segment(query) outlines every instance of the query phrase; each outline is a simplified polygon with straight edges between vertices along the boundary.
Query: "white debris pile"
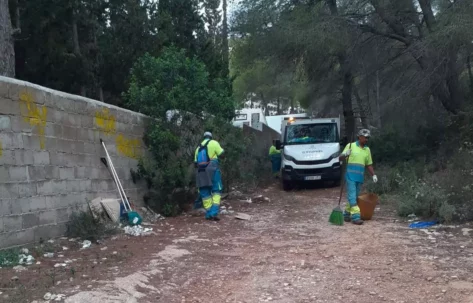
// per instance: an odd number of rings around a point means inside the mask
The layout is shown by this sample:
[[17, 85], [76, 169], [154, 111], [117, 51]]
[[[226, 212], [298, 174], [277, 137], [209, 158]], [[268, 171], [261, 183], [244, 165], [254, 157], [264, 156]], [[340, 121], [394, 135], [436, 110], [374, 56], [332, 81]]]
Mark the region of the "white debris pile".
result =
[[92, 243], [90, 242], [92, 241], [86, 240], [82, 242], [82, 248], [80, 249], [85, 249], [90, 247]]
[[228, 207], [223, 205], [220, 208], [220, 214], [223, 215], [233, 214], [234, 212], [231, 207], [226, 208]]
[[253, 201], [256, 203], [266, 203], [264, 202], [268, 203], [272, 201], [269, 198], [262, 195], [258, 195], [253, 197]]
[[27, 254], [20, 254], [19, 257], [19, 264], [24, 265], [31, 265], [33, 264], [35, 259], [34, 260], [33, 256], [28, 254], [28, 250], [24, 248], [23, 253], [25, 249], [27, 252]]
[[165, 218], [161, 215], [146, 207], [143, 207], [141, 208], [143, 221], [149, 222], [151, 223], [155, 223], [160, 220], [164, 220]]
[[134, 236], [141, 236], [146, 235], [152, 232], [154, 230], [151, 228], [144, 228], [140, 225], [135, 225], [137, 226], [126, 226], [124, 229], [125, 234], [131, 235]]
[[48, 292], [44, 295], [43, 299], [47, 301], [61, 301], [65, 299], [67, 297], [63, 294], [52, 294]]

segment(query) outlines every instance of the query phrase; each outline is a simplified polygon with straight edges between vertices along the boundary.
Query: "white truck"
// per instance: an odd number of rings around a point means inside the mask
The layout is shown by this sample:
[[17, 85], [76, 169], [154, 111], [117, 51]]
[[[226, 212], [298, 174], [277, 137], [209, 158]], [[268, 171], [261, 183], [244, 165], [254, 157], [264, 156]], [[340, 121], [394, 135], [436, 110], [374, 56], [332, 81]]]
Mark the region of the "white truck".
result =
[[314, 181], [318, 180], [327, 181], [332, 181], [338, 185], [341, 179], [341, 164], [339, 157], [341, 151], [340, 130], [340, 118], [321, 118], [314, 119], [309, 117], [303, 118], [288, 117], [283, 119], [281, 127], [281, 137], [276, 143], [276, 148], [281, 150], [281, 177], [284, 191], [292, 189], [294, 183], [300, 181]]

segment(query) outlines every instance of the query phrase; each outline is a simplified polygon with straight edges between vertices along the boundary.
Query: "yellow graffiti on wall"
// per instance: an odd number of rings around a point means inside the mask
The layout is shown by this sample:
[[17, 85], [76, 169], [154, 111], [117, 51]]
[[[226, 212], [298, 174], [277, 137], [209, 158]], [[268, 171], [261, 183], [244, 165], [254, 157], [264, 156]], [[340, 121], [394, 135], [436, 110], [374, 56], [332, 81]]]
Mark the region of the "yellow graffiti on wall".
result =
[[119, 134], [116, 138], [116, 145], [118, 153], [124, 156], [131, 158], [136, 159], [140, 158], [141, 154], [141, 143], [139, 139], [131, 139], [127, 138], [121, 134]]
[[110, 111], [108, 108], [104, 108], [100, 111], [95, 112], [95, 122], [98, 128], [106, 134], [111, 134], [115, 133], [116, 129], [116, 119], [111, 113], [110, 115]]
[[45, 129], [47, 121], [47, 110], [46, 106], [40, 106], [35, 103], [32, 94], [24, 91], [20, 93], [20, 101], [21, 113], [25, 122], [29, 124], [32, 127], [37, 127], [40, 141], [40, 148], [45, 150]]

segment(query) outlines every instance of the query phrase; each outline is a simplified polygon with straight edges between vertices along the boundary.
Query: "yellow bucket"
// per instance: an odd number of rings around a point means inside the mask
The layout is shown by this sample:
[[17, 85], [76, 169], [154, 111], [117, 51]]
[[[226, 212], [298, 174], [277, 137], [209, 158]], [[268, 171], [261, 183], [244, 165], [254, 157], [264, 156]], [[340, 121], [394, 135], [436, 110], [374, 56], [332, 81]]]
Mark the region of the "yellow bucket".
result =
[[358, 197], [357, 199], [357, 203], [360, 209], [361, 215], [361, 219], [364, 220], [371, 220], [372, 217], [377, 204], [379, 203], [379, 199], [378, 195], [371, 193], [366, 193], [368, 194], [363, 194]]

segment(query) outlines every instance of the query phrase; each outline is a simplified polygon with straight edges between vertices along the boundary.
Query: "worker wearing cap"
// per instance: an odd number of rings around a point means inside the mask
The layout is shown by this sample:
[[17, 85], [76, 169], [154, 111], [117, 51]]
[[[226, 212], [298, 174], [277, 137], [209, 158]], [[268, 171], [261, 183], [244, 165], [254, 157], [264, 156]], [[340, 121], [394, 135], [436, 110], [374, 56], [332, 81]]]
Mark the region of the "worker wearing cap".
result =
[[206, 211], [206, 219], [218, 221], [221, 197], [223, 187], [219, 165], [219, 161], [223, 156], [224, 151], [218, 142], [212, 139], [212, 134], [209, 132], [205, 132], [204, 139], [200, 145], [196, 150], [194, 159], [196, 170], [196, 184], [199, 189], [199, 193], [202, 200], [203, 206]]
[[272, 165], [272, 172], [274, 177], [277, 178], [279, 177], [279, 174], [281, 166], [281, 151], [276, 148], [276, 140], [273, 140], [273, 143], [269, 150], [269, 155]]
[[367, 144], [370, 137], [370, 131], [366, 129], [363, 129], [358, 132], [358, 140], [347, 145], [340, 157], [340, 161], [348, 158], [346, 177], [346, 185], [348, 202], [344, 214], [344, 218], [346, 222], [352, 222], [357, 225], [363, 224], [360, 213], [360, 209], [357, 204], [357, 198], [360, 193], [361, 187], [364, 182], [364, 178], [365, 168], [367, 168], [375, 183], [379, 180], [378, 179], [374, 171], [371, 152]]

